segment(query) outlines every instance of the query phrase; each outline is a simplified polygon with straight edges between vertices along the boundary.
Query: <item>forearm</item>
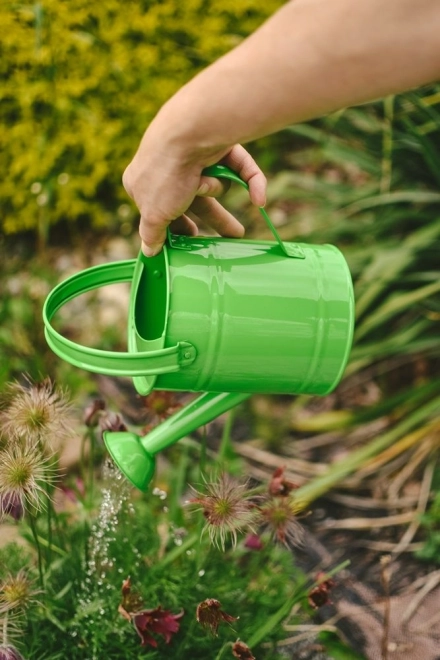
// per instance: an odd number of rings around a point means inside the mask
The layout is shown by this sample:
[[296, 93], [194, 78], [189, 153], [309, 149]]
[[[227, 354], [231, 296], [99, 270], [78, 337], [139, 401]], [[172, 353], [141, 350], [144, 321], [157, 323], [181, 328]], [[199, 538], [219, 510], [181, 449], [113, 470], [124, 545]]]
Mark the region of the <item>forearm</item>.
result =
[[199, 160], [208, 162], [219, 155], [232, 144], [249, 141], [276, 131], [289, 124], [310, 119], [340, 108], [399, 92], [440, 78], [440, 3], [436, 0], [295, 0], [288, 3], [242, 44], [202, 72], [178, 92], [162, 109], [155, 121], [157, 135], [162, 132], [168, 143]]

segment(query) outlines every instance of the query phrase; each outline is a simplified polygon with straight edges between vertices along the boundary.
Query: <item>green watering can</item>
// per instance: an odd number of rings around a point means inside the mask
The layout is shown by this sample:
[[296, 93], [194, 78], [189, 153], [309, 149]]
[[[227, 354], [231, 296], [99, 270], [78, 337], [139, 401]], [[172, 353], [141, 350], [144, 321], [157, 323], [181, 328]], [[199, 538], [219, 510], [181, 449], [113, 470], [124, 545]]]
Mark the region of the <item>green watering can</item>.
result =
[[[351, 348], [354, 320], [354, 298], [350, 273], [344, 257], [335, 246], [296, 244], [282, 241], [264, 209], [260, 211], [277, 242], [230, 239], [219, 237], [195, 237], [168, 235], [164, 249], [156, 256], [147, 258], [141, 252], [137, 259], [106, 264], [84, 270], [61, 283], [48, 295], [43, 312], [47, 343], [57, 355], [79, 368], [106, 375], [131, 377], [138, 394], [147, 395], [154, 389], [204, 392], [198, 398], [143, 437], [130, 432], [105, 432], [104, 438], [108, 451], [125, 476], [140, 490], [146, 489], [154, 473], [156, 453], [243, 401], [253, 393], [325, 395], [334, 389], [342, 377]], [[131, 283], [128, 325], [128, 352], [110, 352], [82, 346], [62, 336], [50, 324], [58, 309], [73, 298], [98, 287], [127, 281]], [[237, 174], [224, 166], [217, 165], [205, 169], [204, 175], [229, 179], [247, 187]]]

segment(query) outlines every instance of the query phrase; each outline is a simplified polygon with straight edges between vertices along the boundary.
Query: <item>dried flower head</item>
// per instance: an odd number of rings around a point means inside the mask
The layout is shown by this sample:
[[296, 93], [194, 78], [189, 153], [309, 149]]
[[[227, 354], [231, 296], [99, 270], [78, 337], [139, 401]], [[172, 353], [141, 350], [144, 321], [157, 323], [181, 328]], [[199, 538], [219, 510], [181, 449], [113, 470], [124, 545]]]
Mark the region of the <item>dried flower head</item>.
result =
[[122, 600], [119, 611], [122, 615], [131, 620], [131, 613], [138, 611], [142, 608], [143, 601], [140, 595], [137, 591], [133, 591], [131, 587], [131, 581], [130, 576], [123, 581], [121, 590], [122, 594]]
[[[43, 507], [42, 495], [46, 495], [43, 485], [53, 482], [54, 470], [50, 464], [49, 459], [45, 457], [37, 446], [26, 442], [9, 445], [0, 452], [0, 504], [4, 505], [12, 500], [19, 503], [24, 510], [27, 505], [37, 510]], [[0, 515], [4, 515], [7, 511], [1, 508]]]
[[221, 603], [215, 599], [209, 598], [198, 604], [196, 611], [196, 620], [205, 628], [209, 629], [211, 633], [215, 636], [217, 635], [219, 624], [224, 621], [230, 624], [239, 619], [238, 617], [234, 617], [228, 614], [221, 609]]
[[198, 504], [206, 520], [204, 531], [208, 531], [212, 543], [224, 550], [227, 534], [231, 535], [234, 547], [237, 542], [237, 534], [248, 530], [253, 531], [257, 515], [255, 507], [255, 498], [247, 489], [247, 485], [238, 483], [227, 474], [222, 473], [217, 481], [203, 483], [205, 492], [200, 492], [192, 489], [196, 496], [189, 501], [190, 504]]
[[22, 655], [18, 651], [15, 647], [8, 645], [0, 645], [0, 660], [24, 660]]
[[27, 439], [32, 443], [44, 443], [51, 447], [59, 447], [72, 433], [73, 423], [72, 408], [65, 392], [54, 386], [50, 379], [46, 379], [42, 382], [33, 384], [28, 380], [25, 385], [17, 383], [10, 385], [8, 395], [9, 403], [3, 413], [1, 420], [4, 434], [11, 438], [19, 439], [23, 438]]
[[330, 595], [329, 593], [335, 585], [334, 581], [330, 578], [327, 577], [325, 573], [321, 572], [317, 574], [316, 579], [318, 583], [308, 594], [308, 602], [313, 609], [317, 609], [325, 605], [331, 604]]
[[14, 575], [10, 574], [4, 579], [0, 585], [0, 613], [9, 612], [13, 610], [26, 609], [31, 603], [36, 602], [35, 596], [39, 593], [39, 591], [23, 569]]
[[232, 655], [240, 660], [256, 660], [254, 655], [252, 653], [250, 648], [244, 643], [238, 640], [233, 644], [232, 649]]
[[285, 470], [285, 467], [278, 467], [274, 472], [268, 486], [268, 491], [271, 496], [288, 496], [292, 490], [298, 488], [298, 485], [291, 481], [287, 479], [284, 474]]
[[259, 509], [262, 524], [266, 529], [270, 530], [275, 539], [288, 546], [297, 546], [303, 544], [304, 534], [304, 529], [298, 521], [294, 506], [290, 498], [286, 497], [272, 497], [265, 502]]

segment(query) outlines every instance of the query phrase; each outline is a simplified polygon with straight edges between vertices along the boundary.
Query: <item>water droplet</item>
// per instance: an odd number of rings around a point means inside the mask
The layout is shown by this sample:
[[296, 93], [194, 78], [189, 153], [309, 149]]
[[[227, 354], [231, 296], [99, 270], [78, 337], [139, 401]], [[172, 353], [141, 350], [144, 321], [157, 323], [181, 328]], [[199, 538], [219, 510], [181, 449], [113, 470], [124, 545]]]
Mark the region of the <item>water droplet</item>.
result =
[[201, 577], [203, 577], [205, 575], [205, 571], [206, 570], [202, 569], [198, 571], [198, 575]]

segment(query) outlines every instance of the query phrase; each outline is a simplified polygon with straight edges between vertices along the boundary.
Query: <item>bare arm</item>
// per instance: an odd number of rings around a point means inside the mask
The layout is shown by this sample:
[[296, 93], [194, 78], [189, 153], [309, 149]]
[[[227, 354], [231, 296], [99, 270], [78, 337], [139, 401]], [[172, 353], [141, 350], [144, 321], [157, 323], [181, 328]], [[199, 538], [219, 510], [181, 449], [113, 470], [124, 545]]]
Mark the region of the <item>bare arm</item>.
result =
[[221, 159], [237, 171], [249, 182], [252, 202], [264, 204], [265, 179], [246, 151], [238, 145], [274, 132], [290, 124], [320, 116], [331, 111], [409, 89], [440, 78], [440, 3], [436, 0], [291, 0], [239, 46], [207, 68], [181, 89], [165, 104], [147, 130], [135, 156], [124, 174], [124, 184], [141, 211], [140, 231], [146, 253], [158, 252], [164, 239], [166, 226], [171, 219], [184, 216], [182, 223], [190, 231], [196, 231], [191, 220], [205, 214], [221, 234], [240, 235], [240, 227], [214, 199], [204, 196], [218, 193], [220, 186], [213, 180], [200, 178], [202, 168]]

